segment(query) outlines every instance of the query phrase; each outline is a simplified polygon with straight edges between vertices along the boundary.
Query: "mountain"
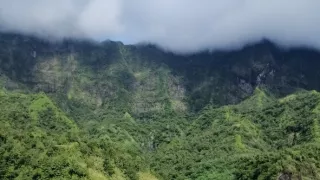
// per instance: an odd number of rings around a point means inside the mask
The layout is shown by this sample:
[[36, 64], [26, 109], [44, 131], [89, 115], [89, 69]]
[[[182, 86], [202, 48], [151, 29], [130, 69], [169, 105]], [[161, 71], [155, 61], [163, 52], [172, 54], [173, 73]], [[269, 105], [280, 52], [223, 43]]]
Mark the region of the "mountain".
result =
[[[63, 112], [44, 94], [25, 94], [2, 91], [0, 93], [1, 118], [0, 135], [0, 175], [1, 179], [124, 179], [129, 178], [134, 179], [137, 172], [141, 177], [149, 174], [142, 171], [146, 168], [139, 164], [144, 159], [136, 154], [140, 152], [137, 143], [124, 130], [112, 125], [105, 127], [104, 133], [97, 136], [92, 136], [79, 128], [79, 126]], [[116, 134], [117, 138], [111, 135]]]
[[116, 42], [107, 41], [102, 43], [96, 43], [84, 41], [68, 40], [58, 43], [51, 43], [35, 38], [11, 34], [4, 34], [0, 35], [1, 43], [1, 73], [9, 79], [3, 83], [7, 89], [20, 89], [17, 84], [25, 86], [32, 91], [42, 91], [47, 93], [64, 95], [69, 98], [81, 101], [86, 101], [88, 105], [93, 107], [118, 106], [131, 112], [137, 114], [152, 112], [160, 112], [167, 108], [177, 111], [183, 111], [187, 110], [198, 111], [209, 104], [223, 105], [237, 103], [251, 95], [256, 86], [263, 85], [276, 94], [281, 96], [289, 94], [300, 88], [311, 90], [320, 88], [318, 81], [320, 75], [317, 71], [320, 55], [317, 51], [306, 49], [298, 49], [284, 50], [267, 41], [263, 41], [257, 44], [245, 47], [241, 50], [228, 52], [206, 52], [185, 56], [181, 56], [163, 51], [151, 45], [131, 46]]
[[189, 55], [179, 55], [161, 50], [153, 45], [125, 45], [120, 42], [107, 41], [100, 43], [81, 40], [68, 39], [58, 42], [51, 42], [34, 37], [7, 33], [1, 33], [0, 38], [0, 105], [2, 109], [0, 119], [0, 179], [179, 179], [320, 179], [318, 158], [320, 154], [319, 133], [319, 82], [320, 52], [306, 48], [284, 49], [266, 40], [245, 47], [239, 50], [210, 52], [205, 51]]
[[310, 92], [302, 92], [279, 99], [266, 95], [263, 91], [256, 89], [253, 96], [239, 104], [224, 106], [217, 108], [208, 108], [196, 119], [192, 123], [186, 131], [186, 135], [183, 137], [176, 138], [167, 145], [160, 146], [154, 160], [155, 164], [155, 169], [166, 179], [319, 179], [319, 134], [319, 121], [320, 93], [314, 91]]

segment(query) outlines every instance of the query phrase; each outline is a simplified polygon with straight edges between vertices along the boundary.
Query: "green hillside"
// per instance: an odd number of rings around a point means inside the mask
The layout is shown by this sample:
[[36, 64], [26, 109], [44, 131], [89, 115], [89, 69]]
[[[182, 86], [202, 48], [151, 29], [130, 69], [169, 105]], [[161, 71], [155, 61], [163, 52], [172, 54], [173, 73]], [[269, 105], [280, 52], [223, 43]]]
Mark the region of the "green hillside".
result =
[[143, 173], [147, 174], [148, 167], [142, 163], [144, 159], [138, 145], [126, 131], [114, 125], [105, 128], [105, 132], [101, 134], [89, 132], [84, 129], [80, 129], [75, 121], [69, 118], [44, 94], [24, 94], [1, 91], [0, 96], [0, 104], [1, 108], [0, 117], [0, 178], [3, 179], [105, 179], [139, 179], [139, 173]]
[[[260, 89], [256, 89], [253, 96], [237, 105], [224, 106], [217, 108], [208, 107], [195, 117], [189, 117], [190, 122], [183, 118], [169, 119], [164, 118], [155, 123], [147, 125], [134, 119], [127, 113], [120, 117], [110, 115], [102, 117], [100, 121], [93, 119], [78, 123], [71, 119], [63, 112], [44, 94], [26, 94], [1, 91], [0, 105], [2, 109], [0, 131], [1, 153], [0, 174], [2, 179], [137, 179], [141, 179], [145, 176], [156, 179], [155, 175], [160, 179], [276, 179], [281, 176], [289, 176], [293, 179], [319, 179], [320, 163], [319, 125], [320, 93], [314, 91], [296, 93], [280, 99], [276, 99], [268, 95]], [[173, 120], [172, 125], [168, 123]]]
[[165, 180], [176, 179], [180, 180], [272, 179], [283, 180], [320, 179], [320, 129], [320, 92], [319, 80], [320, 52], [302, 48], [286, 50], [280, 48], [268, 41], [263, 41], [236, 51], [205, 52], [189, 55], [178, 55], [164, 51], [152, 45], [125, 45], [119, 42], [106, 41], [101, 43], [76, 40], [66, 40], [59, 42], [50, 42], [33, 37], [14, 34], [0, 34], [0, 179], [85, 179], [98, 180], [102, 179]]
[[281, 99], [275, 99], [266, 95], [263, 91], [256, 89], [254, 95], [248, 99], [237, 105], [225, 106], [218, 108], [209, 108], [203, 111], [192, 123], [188, 128], [185, 137], [175, 139], [167, 145], [161, 146], [155, 156], [154, 162], [162, 162], [153, 164], [156, 170], [166, 179], [277, 179], [281, 176], [289, 176], [293, 179], [319, 179], [319, 124], [320, 93], [314, 91], [310, 92], [303, 92], [291, 95]]

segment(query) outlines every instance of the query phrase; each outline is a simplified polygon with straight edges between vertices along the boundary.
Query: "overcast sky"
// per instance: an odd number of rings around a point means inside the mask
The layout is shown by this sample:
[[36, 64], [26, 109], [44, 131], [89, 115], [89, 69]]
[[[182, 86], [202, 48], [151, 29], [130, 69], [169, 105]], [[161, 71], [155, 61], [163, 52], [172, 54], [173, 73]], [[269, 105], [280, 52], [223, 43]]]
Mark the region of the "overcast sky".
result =
[[93, 38], [97, 40], [110, 39], [128, 43], [149, 42], [157, 44], [164, 48], [178, 52], [194, 52], [204, 49], [220, 49], [240, 47], [247, 43], [254, 42], [266, 38], [285, 46], [298, 46], [303, 45], [310, 46], [320, 49], [320, 0], [0, 0], [0, 30], [5, 31], [12, 31], [54, 38], [72, 37], [83, 38]]

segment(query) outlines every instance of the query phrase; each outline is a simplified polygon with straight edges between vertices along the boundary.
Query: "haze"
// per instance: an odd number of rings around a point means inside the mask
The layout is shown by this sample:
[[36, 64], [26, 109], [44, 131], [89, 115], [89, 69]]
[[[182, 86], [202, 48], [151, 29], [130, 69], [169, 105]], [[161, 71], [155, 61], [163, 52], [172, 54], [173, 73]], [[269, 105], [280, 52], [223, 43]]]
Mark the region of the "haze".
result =
[[168, 50], [180, 53], [191, 53], [206, 49], [214, 50], [221, 49], [239, 48], [248, 43], [252, 43], [266, 38], [281, 45], [290, 47], [299, 46], [308, 46], [320, 49], [320, 0], [270, 0], [266, 1], [248, 0], [160, 0], [45, 0], [0, 0], [0, 31], [21, 33], [35, 35], [45, 38], [57, 39], [69, 37], [78, 38], [88, 38], [98, 40], [109, 39], [123, 41], [128, 44], [144, 42], [154, 43]]

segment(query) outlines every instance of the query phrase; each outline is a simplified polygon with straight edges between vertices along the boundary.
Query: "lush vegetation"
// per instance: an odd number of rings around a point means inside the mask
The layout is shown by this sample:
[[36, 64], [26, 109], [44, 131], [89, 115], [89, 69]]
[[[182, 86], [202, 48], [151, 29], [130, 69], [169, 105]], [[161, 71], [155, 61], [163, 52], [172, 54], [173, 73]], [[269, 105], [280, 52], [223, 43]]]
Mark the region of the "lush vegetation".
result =
[[[44, 94], [24, 94], [1, 91], [0, 98], [1, 113], [0, 138], [0, 173], [1, 179], [136, 179], [150, 176], [155, 179], [155, 175], [160, 179], [274, 179], [287, 176], [296, 179], [319, 179], [320, 161], [320, 133], [319, 128], [320, 118], [320, 93], [315, 91], [309, 92], [299, 92], [280, 99], [268, 96], [264, 91], [257, 88], [253, 96], [237, 105], [232, 105], [216, 108], [208, 107], [196, 116], [182, 117], [172, 114], [171, 118], [159, 115], [152, 120], [158, 123], [145, 123], [137, 121], [128, 112], [121, 116], [110, 113], [103, 115], [91, 115], [91, 119], [81, 120], [77, 123], [61, 110]], [[154, 177], [148, 172], [153, 171]]]
[[58, 43], [51, 43], [31, 37], [12, 34], [0, 34], [0, 132], [0, 179], [109, 179], [113, 180], [130, 179], [147, 180], [166, 179], [197, 179], [201, 180], [214, 179], [222, 180], [233, 179], [320, 179], [320, 123], [320, 93], [306, 90], [319, 89], [317, 68], [320, 64], [319, 53], [311, 50], [300, 50], [282, 51], [268, 41], [233, 52], [200, 53], [193, 55], [180, 56], [160, 50], [152, 45], [126, 46], [121, 43], [108, 41], [98, 44], [85, 41], [66, 40]]
[[1, 115], [0, 136], [0, 178], [3, 179], [139, 179], [139, 172], [147, 174], [148, 167], [142, 163], [144, 159], [140, 150], [139, 146], [126, 131], [116, 126], [111, 125], [104, 130], [103, 133], [89, 132], [83, 129], [79, 129], [78, 125], [63, 112], [44, 94], [29, 95], [17, 93], [13, 93], [1, 91], [0, 96]]
[[319, 120], [320, 94], [316, 92], [303, 92], [288, 96], [281, 99], [275, 99], [267, 95], [259, 89], [256, 89], [254, 95], [238, 105], [225, 106], [218, 108], [209, 108], [203, 111], [191, 124], [186, 132], [186, 136], [173, 139], [169, 144], [161, 146], [155, 156], [152, 165], [160, 175], [166, 179], [275, 179], [286, 176], [296, 179], [319, 179], [319, 152]]

